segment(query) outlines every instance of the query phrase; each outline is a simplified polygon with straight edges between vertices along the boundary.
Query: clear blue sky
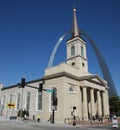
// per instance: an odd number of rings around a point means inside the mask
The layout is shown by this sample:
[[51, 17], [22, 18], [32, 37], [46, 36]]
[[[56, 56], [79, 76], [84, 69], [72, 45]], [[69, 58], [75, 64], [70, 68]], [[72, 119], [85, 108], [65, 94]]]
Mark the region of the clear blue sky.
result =
[[[73, 20], [73, 14], [72, 10], [74, 5], [77, 10], [77, 17], [79, 28], [86, 31], [93, 39], [98, 46], [104, 56], [111, 73], [113, 79], [119, 96], [120, 94], [120, 57], [119, 59], [120, 53], [120, 0], [1, 0], [0, 3], [0, 83], [4, 84], [5, 87], [9, 86], [14, 85], [20, 81], [22, 76], [28, 81], [38, 79], [44, 76], [44, 71], [48, 64], [49, 58], [54, 47], [59, 38], [66, 32], [71, 29]], [[99, 74], [101, 78], [101, 72], [93, 50], [89, 42], [87, 42], [87, 51], [89, 66], [89, 71], [94, 74]], [[64, 39], [59, 48], [55, 57], [54, 66], [66, 60], [66, 40], [71, 36], [69, 36]]]

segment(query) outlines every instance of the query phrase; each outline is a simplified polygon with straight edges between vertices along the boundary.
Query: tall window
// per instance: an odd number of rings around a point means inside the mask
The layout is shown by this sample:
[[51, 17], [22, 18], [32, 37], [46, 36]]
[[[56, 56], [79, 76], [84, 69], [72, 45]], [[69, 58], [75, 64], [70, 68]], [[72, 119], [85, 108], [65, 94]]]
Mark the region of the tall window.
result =
[[28, 92], [26, 98], [26, 110], [29, 111], [30, 105], [30, 92]]
[[75, 54], [75, 46], [72, 46], [71, 49], [71, 56], [74, 56]]
[[10, 94], [9, 101], [10, 102], [12, 102], [12, 94]]
[[82, 45], [81, 48], [81, 54], [84, 58], [84, 50]]
[[20, 97], [21, 99], [20, 93], [18, 93], [17, 100], [17, 109], [20, 109]]
[[38, 92], [38, 96], [37, 105], [37, 110], [42, 110], [42, 93], [40, 92]]
[[2, 103], [2, 111], [5, 107], [5, 104], [6, 96], [3, 96]]

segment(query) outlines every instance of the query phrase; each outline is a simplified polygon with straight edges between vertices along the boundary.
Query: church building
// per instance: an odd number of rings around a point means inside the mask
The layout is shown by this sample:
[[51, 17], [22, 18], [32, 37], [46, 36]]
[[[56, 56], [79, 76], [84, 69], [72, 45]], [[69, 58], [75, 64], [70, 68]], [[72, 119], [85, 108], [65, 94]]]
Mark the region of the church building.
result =
[[[97, 75], [91, 74], [88, 69], [88, 63], [86, 47], [86, 43], [80, 35], [80, 31], [78, 27], [77, 19], [76, 14], [76, 10], [74, 7], [73, 12], [73, 26], [71, 35], [70, 39], [66, 41], [67, 54], [67, 58], [65, 62], [58, 65], [52, 67], [46, 68], [44, 76], [40, 79], [35, 80], [27, 82], [25, 87], [21, 88], [19, 84], [12, 86], [7, 87], [0, 86], [0, 114], [6, 116], [17, 115], [18, 111], [21, 109], [29, 111], [29, 117], [31, 120], [34, 114], [36, 118], [39, 113], [41, 117], [41, 121], [48, 121], [49, 117], [54, 114], [54, 121], [64, 123], [65, 119], [69, 118], [74, 116], [79, 117], [80, 120], [87, 120], [91, 117], [95, 116], [96, 112], [100, 116], [104, 117], [109, 115], [108, 90], [107, 82], [101, 78]], [[43, 84], [43, 88], [42, 92], [38, 91], [39, 84]], [[9, 109], [8, 105], [9, 103], [13, 103], [14, 107]], [[52, 101], [55, 97], [56, 101]], [[28, 87], [33, 86], [35, 87]]]

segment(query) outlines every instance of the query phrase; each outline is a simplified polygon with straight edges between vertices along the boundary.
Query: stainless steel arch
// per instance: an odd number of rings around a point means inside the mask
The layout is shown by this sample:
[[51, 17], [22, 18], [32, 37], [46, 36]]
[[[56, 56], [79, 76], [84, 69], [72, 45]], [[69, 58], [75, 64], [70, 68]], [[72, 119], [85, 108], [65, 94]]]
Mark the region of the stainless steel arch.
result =
[[83, 34], [89, 41], [92, 46], [93, 49], [95, 53], [99, 64], [102, 72], [103, 78], [107, 81], [109, 89], [108, 88], [108, 92], [109, 96], [117, 96], [117, 92], [113, 81], [108, 67], [106, 62], [103, 56], [97, 46], [93, 40], [90, 36], [91, 35], [88, 35], [85, 31], [81, 30], [81, 34]]
[[54, 48], [49, 59], [48, 66], [48, 68], [52, 66], [53, 64], [54, 58], [58, 48], [60, 44], [63, 40], [65, 37], [66, 36], [71, 33], [71, 30], [67, 32], [61, 36], [54, 47]]

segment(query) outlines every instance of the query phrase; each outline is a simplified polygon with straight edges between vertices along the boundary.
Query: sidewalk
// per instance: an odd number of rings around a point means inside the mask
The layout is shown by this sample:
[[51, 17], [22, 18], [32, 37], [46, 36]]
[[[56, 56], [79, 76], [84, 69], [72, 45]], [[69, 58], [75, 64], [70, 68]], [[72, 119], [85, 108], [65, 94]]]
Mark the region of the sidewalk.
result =
[[97, 121], [92, 122], [88, 121], [89, 122], [81, 121], [80, 124], [90, 126], [103, 126], [108, 125], [106, 126], [111, 125], [112, 125], [112, 122], [110, 121], [101, 122]]
[[107, 126], [112, 126], [112, 122], [108, 121], [108, 122], [101, 123], [99, 122], [91, 123], [89, 122], [85, 123], [87, 122], [82, 122], [79, 124], [74, 125], [72, 124], [67, 124], [55, 122], [53, 125], [52, 123], [45, 121], [47, 122], [40, 122], [29, 120], [24, 121], [20, 120], [18, 120], [17, 119], [16, 124], [20, 124], [18, 125], [23, 124], [24, 124], [32, 126], [36, 126], [39, 127], [37, 126], [51, 127], [94, 127], [98, 126], [96, 127], [100, 126], [98, 127]]
[[14, 125], [12, 124], [22, 126], [22, 125], [26, 126], [37, 127], [99, 127], [108, 126], [112, 126], [112, 122], [109, 121], [101, 123], [99, 122], [90, 122], [80, 121], [80, 123], [75, 125], [71, 124], [67, 124], [55, 122], [54, 124], [51, 123], [46, 121], [42, 122], [39, 122], [31, 120], [24, 120], [24, 121], [20, 119], [15, 120], [11, 120], [7, 119], [9, 120], [0, 120], [0, 123], [3, 123], [1, 122], [5, 123], [6, 121], [7, 124]]

